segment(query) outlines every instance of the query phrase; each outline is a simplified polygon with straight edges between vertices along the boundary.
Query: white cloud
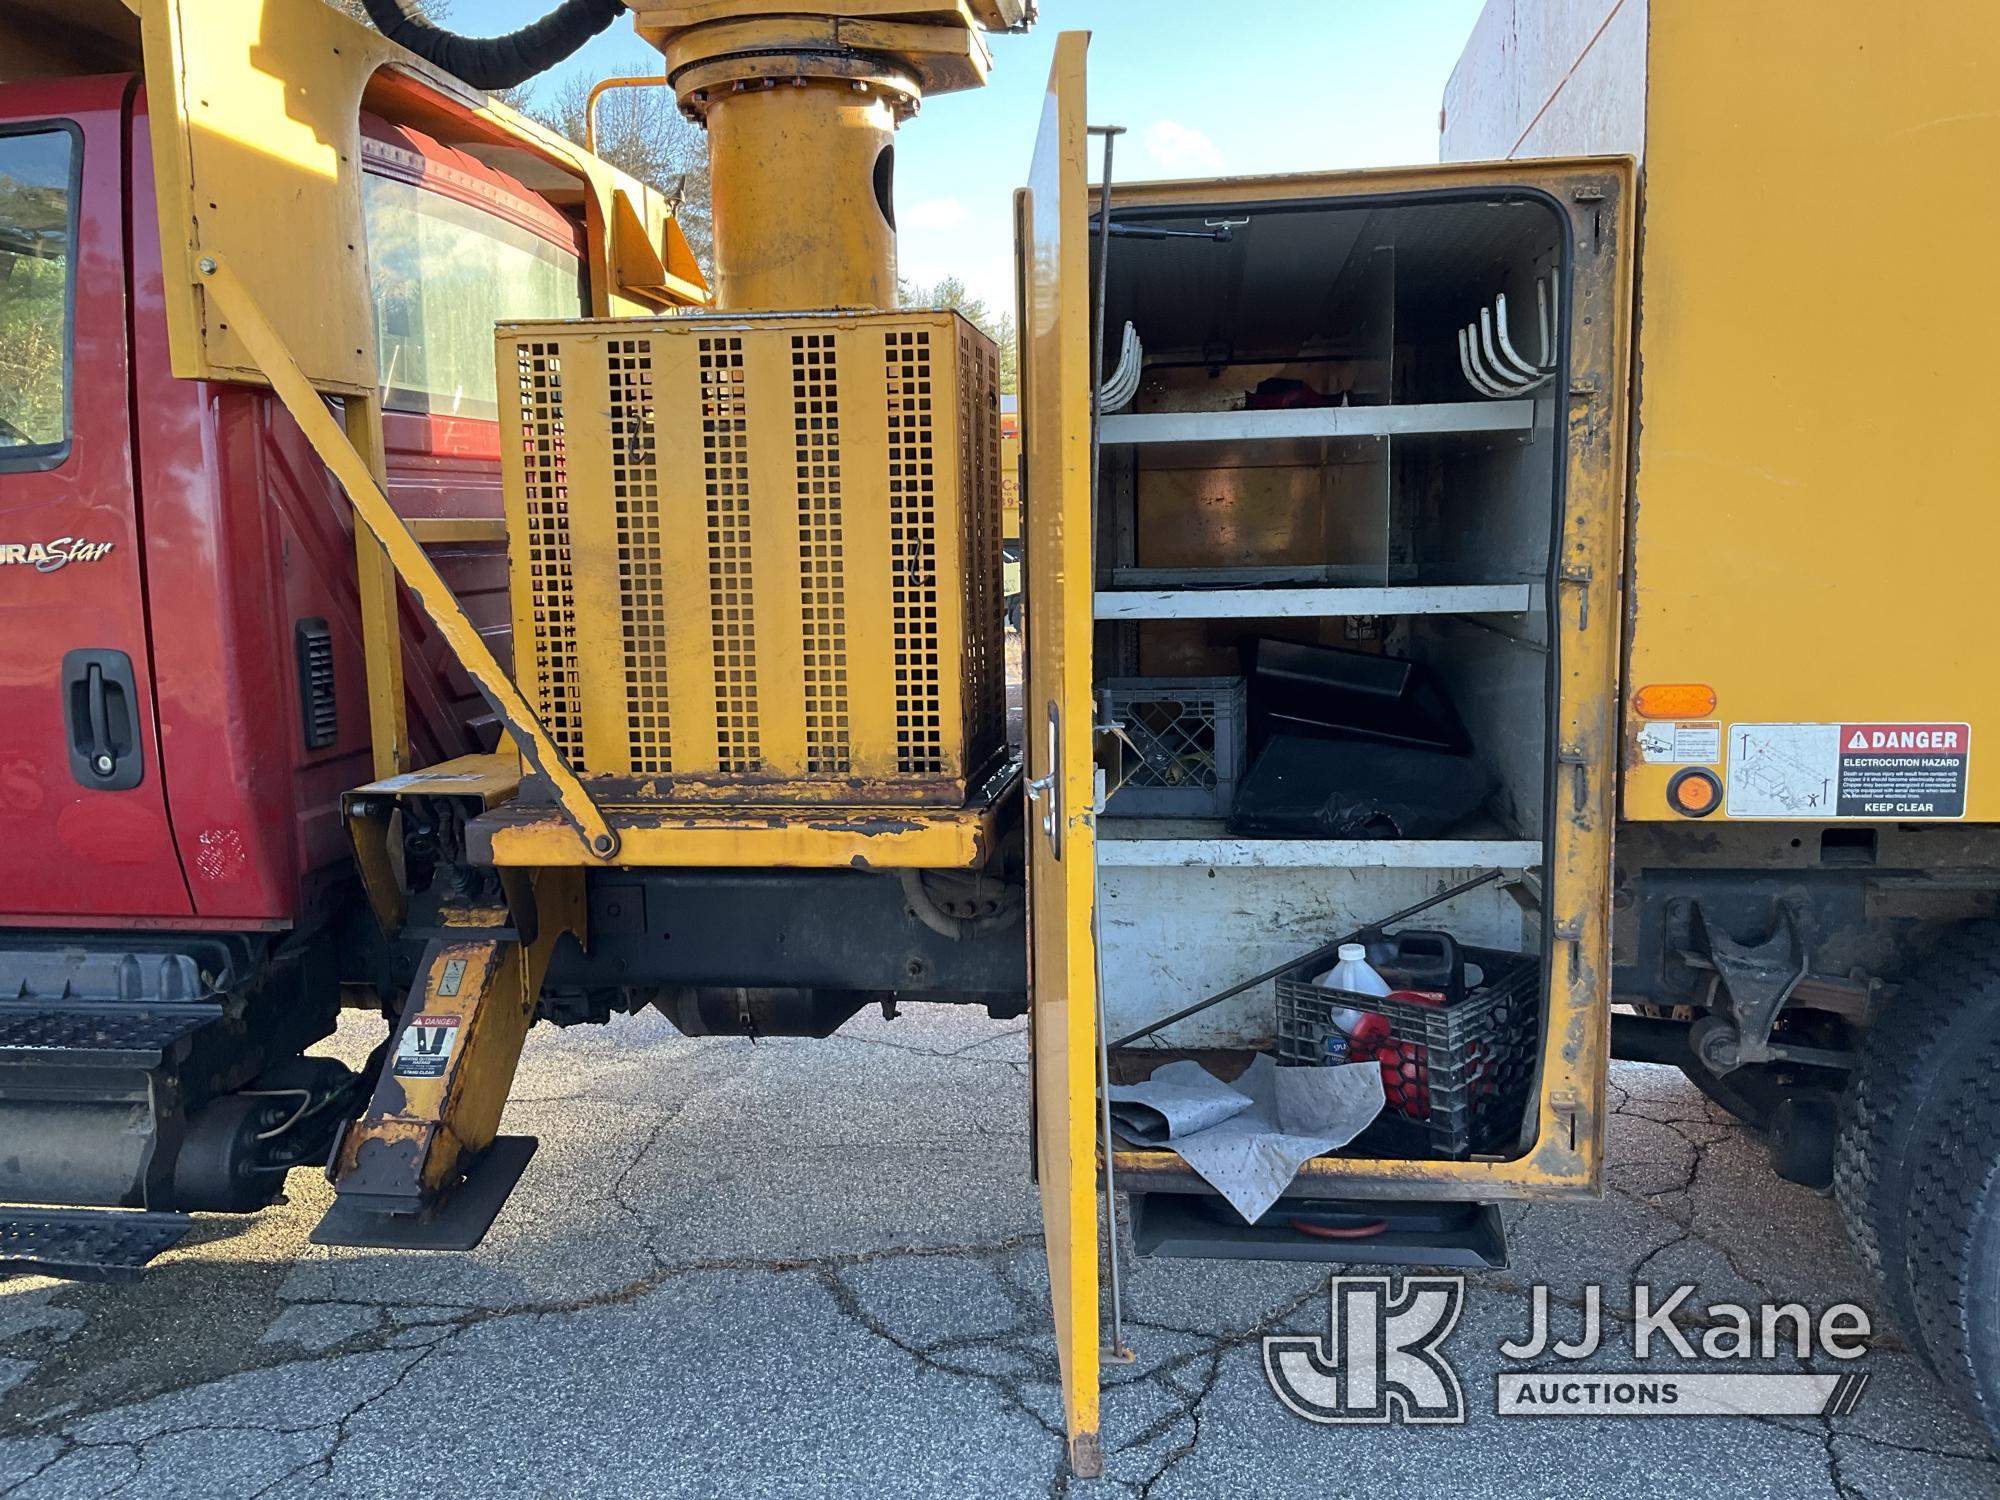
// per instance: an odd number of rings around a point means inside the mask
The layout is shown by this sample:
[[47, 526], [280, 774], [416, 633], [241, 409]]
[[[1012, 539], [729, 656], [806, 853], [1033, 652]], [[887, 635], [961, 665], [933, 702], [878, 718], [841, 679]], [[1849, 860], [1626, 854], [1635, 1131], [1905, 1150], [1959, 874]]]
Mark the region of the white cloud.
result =
[[1200, 129], [1172, 120], [1160, 120], [1146, 127], [1141, 137], [1145, 150], [1160, 167], [1178, 174], [1193, 174], [1221, 170], [1223, 163], [1222, 154], [1210, 137]]
[[970, 216], [966, 205], [957, 198], [942, 198], [917, 203], [899, 212], [899, 223], [904, 227], [933, 230], [952, 230], [964, 225]]

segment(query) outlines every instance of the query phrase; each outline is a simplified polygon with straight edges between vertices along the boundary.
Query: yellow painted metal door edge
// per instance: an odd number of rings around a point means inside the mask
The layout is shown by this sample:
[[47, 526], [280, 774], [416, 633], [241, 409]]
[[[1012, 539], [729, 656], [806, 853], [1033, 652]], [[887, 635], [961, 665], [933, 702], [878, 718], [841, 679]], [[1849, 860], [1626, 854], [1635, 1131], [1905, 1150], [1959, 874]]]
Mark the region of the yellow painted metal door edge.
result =
[[1085, 65], [1087, 33], [1059, 36], [1027, 191], [1017, 199], [1025, 496], [1027, 672], [1023, 733], [1033, 802], [1028, 812], [1031, 1020], [1035, 1147], [1071, 1465], [1083, 1477], [1101, 1473], [1099, 1437], [1099, 1268], [1095, 1143], [1094, 766], [1091, 738], [1092, 608], [1088, 209]]

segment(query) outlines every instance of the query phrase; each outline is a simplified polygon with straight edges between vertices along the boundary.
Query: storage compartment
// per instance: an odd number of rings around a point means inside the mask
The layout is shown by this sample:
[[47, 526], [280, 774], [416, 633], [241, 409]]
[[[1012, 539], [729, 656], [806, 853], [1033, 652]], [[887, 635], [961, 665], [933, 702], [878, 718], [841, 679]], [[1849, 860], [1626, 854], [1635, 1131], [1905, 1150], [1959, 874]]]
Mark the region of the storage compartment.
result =
[[[1121, 209], [1108, 259], [1106, 378], [1132, 400], [1102, 419], [1097, 517], [1096, 680], [1138, 703], [1147, 679], [1240, 675], [1248, 714], [1247, 759], [1233, 800], [1198, 815], [1113, 794], [1099, 823], [1100, 950], [1107, 1023], [1113, 1039], [1451, 887], [1494, 874], [1415, 920], [1478, 954], [1486, 982], [1442, 1007], [1395, 1002], [1393, 1066], [1423, 1067], [1425, 1090], [1343, 1156], [1515, 1157], [1526, 1141], [1548, 989], [1540, 906], [1555, 744], [1552, 557], [1561, 526], [1565, 239], [1556, 207], [1531, 195], [1425, 197]], [[1320, 1065], [1327, 1015], [1358, 1006], [1291, 972], [1123, 1050], [1114, 1070], [1141, 1077], [1166, 1056], [1233, 1058], [1261, 1049], [1292, 1065]], [[1112, 380], [1127, 323], [1142, 353]]]

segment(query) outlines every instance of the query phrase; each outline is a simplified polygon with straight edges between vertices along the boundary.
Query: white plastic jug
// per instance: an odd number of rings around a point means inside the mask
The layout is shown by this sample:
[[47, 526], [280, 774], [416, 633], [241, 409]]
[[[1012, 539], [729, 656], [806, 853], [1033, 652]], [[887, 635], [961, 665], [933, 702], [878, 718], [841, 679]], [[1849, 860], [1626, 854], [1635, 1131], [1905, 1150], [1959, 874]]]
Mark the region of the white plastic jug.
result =
[[1347, 943], [1337, 949], [1338, 963], [1313, 981], [1316, 985], [1371, 996], [1387, 996], [1392, 988], [1367, 962], [1365, 946], [1359, 943]]

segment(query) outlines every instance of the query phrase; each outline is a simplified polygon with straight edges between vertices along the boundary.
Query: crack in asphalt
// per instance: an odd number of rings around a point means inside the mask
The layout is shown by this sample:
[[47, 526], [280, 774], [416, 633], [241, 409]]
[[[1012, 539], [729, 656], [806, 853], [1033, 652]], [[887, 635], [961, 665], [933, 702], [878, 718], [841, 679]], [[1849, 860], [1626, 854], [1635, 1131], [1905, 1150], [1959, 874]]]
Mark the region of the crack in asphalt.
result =
[[[1150, 1500], [1153, 1489], [1197, 1451], [1201, 1438], [1203, 1405], [1216, 1390], [1227, 1354], [1261, 1339], [1283, 1324], [1311, 1300], [1325, 1294], [1317, 1283], [1290, 1300], [1269, 1310], [1248, 1328], [1218, 1337], [1208, 1332], [1195, 1332], [1145, 1320], [1132, 1320], [1131, 1327], [1159, 1330], [1212, 1341], [1204, 1348], [1193, 1349], [1168, 1360], [1144, 1376], [1118, 1384], [1114, 1389], [1155, 1383], [1182, 1400], [1179, 1408], [1164, 1415], [1134, 1437], [1118, 1445], [1113, 1453], [1127, 1453], [1162, 1438], [1185, 1420], [1189, 1428], [1186, 1438], [1167, 1452], [1153, 1471], [1135, 1484], [1134, 1493], [1141, 1500]], [[1173, 1377], [1196, 1365], [1204, 1365], [1197, 1388], [1191, 1392], [1182, 1389]]]
[[[333, 1421], [310, 1424], [188, 1423], [117, 1442], [74, 1437], [83, 1422], [134, 1405], [129, 1396], [86, 1410], [64, 1409], [19, 1431], [25, 1441], [54, 1438], [57, 1450], [30, 1472], [0, 1488], [0, 1500], [26, 1489], [81, 1451], [122, 1451], [131, 1454], [134, 1470], [103, 1494], [128, 1488], [142, 1476], [147, 1447], [174, 1436], [207, 1431], [326, 1437], [325, 1450], [293, 1465], [256, 1491], [253, 1500], [311, 1476], [329, 1483], [365, 1412], [399, 1390], [432, 1357], [472, 1328], [507, 1319], [558, 1317], [631, 1304], [684, 1277], [735, 1272], [811, 1276], [845, 1320], [941, 1378], [983, 1385], [1048, 1438], [1055, 1452], [1049, 1495], [1070, 1494], [1064, 1427], [1031, 1399], [1029, 1387], [1059, 1385], [1044, 1291], [1023, 1286], [1007, 1274], [1012, 1257], [1045, 1243], [1039, 1231], [968, 1244], [888, 1246], [822, 1255], [672, 1258], [629, 1189], [633, 1177], [695, 1101], [713, 1090], [679, 1094], [620, 1168], [601, 1199], [634, 1224], [653, 1269], [616, 1287], [574, 1297], [491, 1304], [428, 1302], [440, 1315], [419, 1326], [438, 1328], [436, 1341], [421, 1347], [395, 1346], [411, 1327], [389, 1321], [304, 1356], [240, 1367], [244, 1372], [375, 1354], [405, 1354], [392, 1375]], [[1107, 1452], [1116, 1459], [1175, 1437], [1141, 1478], [1106, 1481], [1146, 1500], [1202, 1447], [1204, 1405], [1214, 1396], [1230, 1354], [1259, 1340], [1325, 1292], [1323, 1281], [1267, 1311], [1252, 1326], [1225, 1333], [1150, 1319], [1129, 1319], [1130, 1328], [1194, 1342], [1140, 1375], [1104, 1382], [1108, 1405], [1120, 1390], [1150, 1388], [1167, 1399], [1168, 1408]], [[1673, 1229], [1672, 1237], [1636, 1258], [1626, 1274], [1634, 1282], [1678, 1246], [1697, 1243], [1715, 1252], [1744, 1284], [1768, 1296], [1767, 1279], [1741, 1265], [1734, 1249], [1705, 1232], [1697, 1200], [1712, 1147], [1736, 1137], [1737, 1128], [1702, 1100], [1697, 1114], [1675, 1113], [1672, 1103], [1638, 1096], [1612, 1081], [1607, 1113], [1662, 1126], [1689, 1147], [1685, 1169], [1665, 1187], [1640, 1190], [1613, 1185], [1610, 1191]], [[993, 1333], [952, 1333], [928, 1340], [899, 1330], [871, 1307], [851, 1272], [904, 1259], [948, 1259], [983, 1268], [1018, 1316]], [[1991, 1472], [2000, 1468], [1992, 1454], [1901, 1442], [1839, 1428], [1832, 1417], [1816, 1418], [1829, 1487], [1840, 1500], [1870, 1500], [1843, 1468], [1842, 1442], [1929, 1459], [1974, 1463]], [[971, 1065], [1027, 1069], [1016, 1059], [964, 1056], [1010, 1032], [949, 1051], [862, 1036], [844, 1040]], [[1493, 1294], [1527, 1297], [1532, 1285], [1503, 1274], [1474, 1272], [1467, 1282]], [[362, 1297], [283, 1298], [282, 1308], [394, 1306]], [[633, 1101], [594, 1092], [519, 1097], [517, 1104]], [[152, 1391], [147, 1402], [215, 1383], [206, 1377]], [[1585, 1299], [1550, 1289], [1550, 1305], [1581, 1311]], [[1605, 1322], [1630, 1327], [1637, 1319], [1616, 1306], [1603, 1305]], [[1546, 1205], [1530, 1203], [1514, 1216], [1514, 1237]], [[1719, 1326], [1692, 1314], [1675, 1320], [1691, 1332]], [[1865, 1341], [1870, 1349], [1901, 1349], [1895, 1339], [1877, 1335]], [[983, 1367], [976, 1354], [994, 1355], [1010, 1367]]]

